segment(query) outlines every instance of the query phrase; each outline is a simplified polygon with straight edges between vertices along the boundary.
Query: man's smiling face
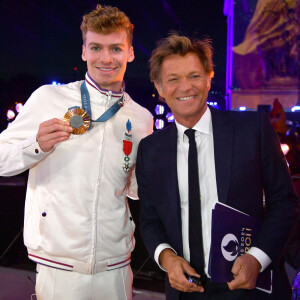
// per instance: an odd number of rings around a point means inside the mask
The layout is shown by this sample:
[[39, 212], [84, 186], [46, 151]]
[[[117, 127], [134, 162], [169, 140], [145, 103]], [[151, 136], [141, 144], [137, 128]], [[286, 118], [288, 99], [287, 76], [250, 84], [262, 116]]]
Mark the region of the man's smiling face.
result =
[[200, 119], [204, 113], [207, 107], [207, 98], [210, 87], [211, 81], [210, 77], [206, 74], [198, 56], [194, 53], [188, 53], [183, 56], [172, 54], [165, 58], [161, 66], [161, 81], [155, 85], [160, 95], [165, 99], [173, 114], [177, 122], [187, 127], [192, 128]]
[[87, 31], [85, 43], [82, 48], [82, 59], [87, 62], [87, 68], [90, 76], [101, 88], [114, 91], [120, 91], [121, 89], [124, 76], [126, 70], [127, 62], [133, 61], [134, 55], [133, 47], [129, 45], [126, 31], [122, 30], [107, 34], [103, 34], [90, 31]]

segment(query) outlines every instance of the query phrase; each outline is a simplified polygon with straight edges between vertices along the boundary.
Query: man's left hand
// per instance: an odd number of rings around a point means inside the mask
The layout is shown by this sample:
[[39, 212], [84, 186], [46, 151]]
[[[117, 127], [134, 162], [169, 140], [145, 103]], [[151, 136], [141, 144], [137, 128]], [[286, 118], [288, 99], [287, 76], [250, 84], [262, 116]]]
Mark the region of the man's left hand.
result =
[[254, 289], [256, 286], [256, 282], [261, 266], [257, 259], [253, 256], [250, 254], [245, 254], [243, 255], [238, 257], [235, 261], [231, 270], [234, 276], [234, 279], [230, 282], [228, 282], [228, 286], [230, 290], [241, 289]]

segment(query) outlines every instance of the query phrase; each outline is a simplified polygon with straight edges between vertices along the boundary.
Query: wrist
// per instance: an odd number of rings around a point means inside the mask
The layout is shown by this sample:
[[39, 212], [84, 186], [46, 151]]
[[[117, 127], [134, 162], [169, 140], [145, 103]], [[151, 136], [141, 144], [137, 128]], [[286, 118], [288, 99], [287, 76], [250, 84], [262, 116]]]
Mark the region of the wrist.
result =
[[177, 257], [177, 255], [172, 249], [168, 248], [162, 251], [159, 256], [159, 262], [162, 267], [166, 270], [168, 270], [168, 265], [171, 258], [172, 260], [172, 257]]

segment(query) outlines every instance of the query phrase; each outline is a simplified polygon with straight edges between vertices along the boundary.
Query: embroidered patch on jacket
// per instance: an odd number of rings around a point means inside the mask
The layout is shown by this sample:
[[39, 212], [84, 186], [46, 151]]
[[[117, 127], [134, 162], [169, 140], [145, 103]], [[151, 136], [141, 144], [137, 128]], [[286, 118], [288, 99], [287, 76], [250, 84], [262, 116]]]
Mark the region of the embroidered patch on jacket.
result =
[[126, 123], [126, 128], [127, 132], [125, 132], [123, 142], [123, 151], [125, 155], [124, 157], [123, 170], [126, 172], [128, 172], [130, 168], [130, 158], [129, 156], [132, 150], [132, 134], [130, 134], [131, 128], [131, 123], [129, 119], [128, 120]]

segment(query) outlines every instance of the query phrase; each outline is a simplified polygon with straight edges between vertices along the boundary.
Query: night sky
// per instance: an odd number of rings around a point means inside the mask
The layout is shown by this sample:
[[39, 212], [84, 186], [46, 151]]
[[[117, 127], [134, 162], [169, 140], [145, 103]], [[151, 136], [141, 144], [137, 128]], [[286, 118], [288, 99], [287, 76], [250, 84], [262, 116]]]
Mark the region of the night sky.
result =
[[1, 24], [0, 29], [1, 41], [0, 72], [0, 86], [1, 108], [5, 108], [8, 102], [18, 100], [25, 101], [38, 86], [50, 83], [54, 80], [63, 83], [83, 79], [86, 69], [86, 65], [81, 59], [81, 51], [82, 43], [80, 27], [82, 16], [95, 8], [97, 3], [105, 5], [117, 6], [127, 14], [135, 26], [133, 44], [135, 52], [135, 60], [129, 64], [125, 77], [126, 87], [133, 99], [147, 107], [152, 100], [151, 94], [155, 91], [149, 79], [148, 59], [157, 40], [166, 36], [172, 29], [192, 37], [208, 37], [213, 39], [215, 71], [215, 77], [212, 84], [212, 90], [217, 90], [224, 93], [226, 72], [226, 18], [223, 14], [223, 0], [132, 0], [107, 1], [77, 0], [63, 0], [57, 1], [33, 0], [19, 1], [0, 1], [0, 10]]

